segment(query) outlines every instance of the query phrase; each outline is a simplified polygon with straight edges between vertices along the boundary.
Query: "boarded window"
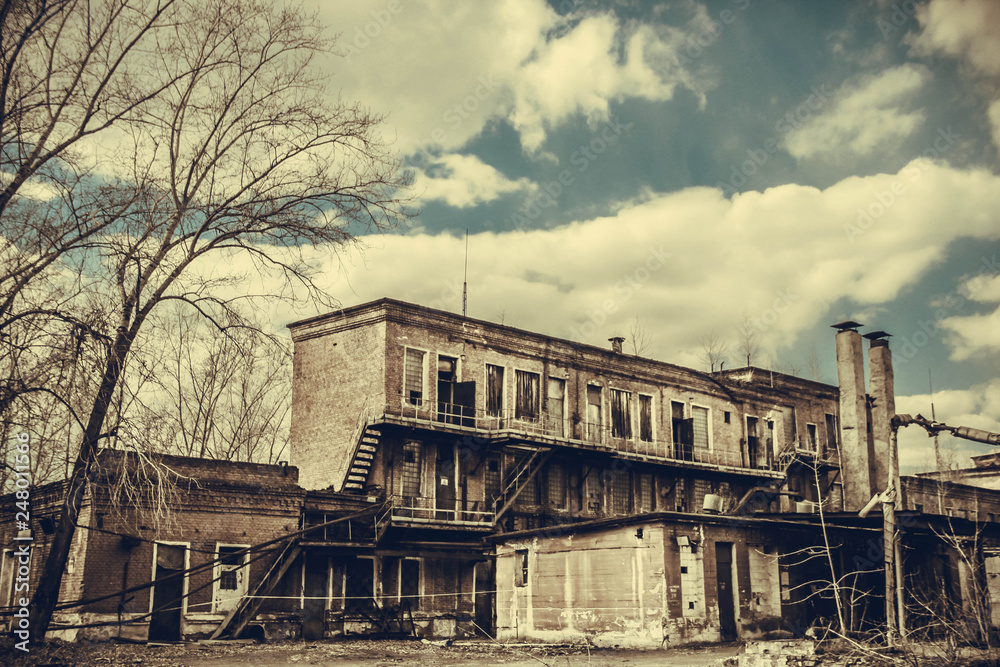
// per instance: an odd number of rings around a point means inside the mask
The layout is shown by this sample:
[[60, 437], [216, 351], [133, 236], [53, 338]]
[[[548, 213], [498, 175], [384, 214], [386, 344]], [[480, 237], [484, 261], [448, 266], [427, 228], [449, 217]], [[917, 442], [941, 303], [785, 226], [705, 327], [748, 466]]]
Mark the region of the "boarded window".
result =
[[488, 364], [486, 365], [486, 408], [488, 416], [501, 417], [503, 412], [504, 367]]
[[559, 436], [564, 436], [565, 381], [557, 378], [548, 378], [547, 409], [550, 433]]
[[704, 407], [696, 406], [692, 406], [692, 417], [693, 443], [695, 447], [709, 448], [709, 421], [708, 419], [709, 409]]
[[420, 496], [421, 480], [421, 446], [419, 442], [413, 441], [405, 441], [403, 448], [403, 464], [402, 468], [403, 482], [403, 495], [412, 498]]
[[647, 442], [653, 442], [652, 414], [652, 396], [639, 395], [639, 432], [640, 440]]
[[415, 406], [423, 406], [424, 388], [424, 364], [425, 352], [408, 348], [405, 352], [404, 375], [404, 399], [407, 404]]
[[617, 438], [632, 438], [631, 409], [631, 393], [626, 391], [611, 389], [610, 392], [611, 414], [611, 425], [612, 437]]
[[534, 421], [539, 419], [540, 391], [539, 393], [540, 379], [539, 374], [527, 371], [515, 370], [516, 393], [515, 418]]
[[601, 386], [588, 385], [587, 390], [588, 403], [587, 412], [587, 421], [588, 439], [595, 441], [601, 441], [602, 418], [601, 411]]

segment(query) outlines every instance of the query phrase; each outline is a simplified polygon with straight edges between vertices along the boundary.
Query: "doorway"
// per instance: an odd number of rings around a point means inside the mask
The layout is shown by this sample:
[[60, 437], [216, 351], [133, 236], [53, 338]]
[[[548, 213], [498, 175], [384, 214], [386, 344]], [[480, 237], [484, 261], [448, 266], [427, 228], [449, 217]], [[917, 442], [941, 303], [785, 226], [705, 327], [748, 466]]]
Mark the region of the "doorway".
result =
[[437, 520], [455, 520], [456, 501], [455, 476], [455, 454], [454, 443], [439, 443], [437, 447], [437, 457], [435, 469]]
[[719, 611], [721, 640], [726, 641], [733, 641], [737, 639], [737, 630], [735, 614], [735, 593], [733, 585], [733, 554], [732, 543], [724, 542], [716, 542], [715, 547], [717, 570], [717, 596]]
[[154, 583], [152, 597], [152, 607], [148, 635], [148, 641], [180, 641], [185, 581], [186, 545], [172, 545], [155, 543]]

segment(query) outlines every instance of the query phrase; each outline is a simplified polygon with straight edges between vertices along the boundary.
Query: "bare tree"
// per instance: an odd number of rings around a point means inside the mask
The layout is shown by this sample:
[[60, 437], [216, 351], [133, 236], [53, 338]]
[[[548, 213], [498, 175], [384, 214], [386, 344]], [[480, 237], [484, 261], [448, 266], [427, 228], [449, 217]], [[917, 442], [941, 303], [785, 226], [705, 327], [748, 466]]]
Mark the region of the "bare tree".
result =
[[199, 457], [272, 463], [286, 455], [290, 409], [291, 353], [284, 341], [276, 341], [249, 328], [232, 329], [227, 336], [207, 326], [195, 313], [169, 308], [169, 315], [157, 330], [163, 341], [154, 347], [162, 352], [156, 375], [158, 390], [147, 397], [140, 421], [150, 424], [145, 430], [157, 435], [151, 439], [158, 451]]
[[811, 379], [817, 382], [822, 382], [822, 372], [817, 349], [814, 343], [810, 345], [809, 362], [809, 366]]
[[738, 341], [739, 351], [746, 361], [747, 367], [754, 366], [760, 351], [760, 335], [759, 330], [755, 324], [748, 311], [744, 311], [742, 322], [738, 330]]
[[[184, 303], [227, 335], [253, 324], [244, 321], [235, 305], [255, 298], [310, 298], [328, 307], [334, 304], [312, 280], [317, 268], [312, 248], [349, 244], [360, 234], [392, 228], [410, 214], [400, 191], [409, 184], [398, 163], [377, 138], [380, 119], [358, 105], [328, 101], [311, 62], [315, 54], [328, 46], [312, 19], [299, 9], [241, 0], [214, 0], [188, 4], [165, 2], [155, 10], [169, 14], [170, 30], [157, 35], [157, 48], [143, 50], [144, 58], [130, 65], [114, 95], [124, 99], [110, 111], [72, 106], [80, 124], [98, 111], [118, 126], [111, 156], [98, 153], [96, 169], [120, 208], [107, 212], [82, 241], [52, 244], [55, 263], [79, 268], [87, 278], [81, 294], [104, 302], [108, 316], [88, 333], [100, 351], [69, 483], [55, 534], [32, 605], [34, 641], [45, 636], [53, 611], [90, 470], [101, 442], [113, 438], [128, 424], [124, 417], [138, 392], [126, 391], [128, 373], [143, 371], [132, 364], [135, 345], [143, 340], [153, 311], [164, 302]], [[59, 31], [48, 36], [57, 47], [63, 36], [91, 35], [90, 14], [70, 1]], [[122, 2], [97, 3], [116, 45], [137, 15], [117, 11]], [[257, 295], [238, 288], [238, 272], [228, 267], [239, 259], [270, 284]], [[54, 134], [32, 133], [20, 142], [41, 153], [58, 148]], [[26, 167], [9, 200], [39, 172]], [[84, 179], [77, 187], [87, 193], [94, 182]], [[66, 307], [71, 312], [82, 305], [82, 297]], [[141, 88], [131, 89], [128, 83], [142, 80]], [[69, 138], [87, 135], [85, 126]]]
[[627, 340], [628, 348], [633, 355], [640, 356], [646, 355], [651, 351], [654, 340], [652, 336], [649, 332], [640, 322], [638, 316], [632, 320], [629, 327]]
[[698, 339], [702, 349], [702, 360], [705, 364], [710, 372], [714, 372], [722, 369], [722, 365], [725, 360], [728, 347], [716, 329], [712, 329]]

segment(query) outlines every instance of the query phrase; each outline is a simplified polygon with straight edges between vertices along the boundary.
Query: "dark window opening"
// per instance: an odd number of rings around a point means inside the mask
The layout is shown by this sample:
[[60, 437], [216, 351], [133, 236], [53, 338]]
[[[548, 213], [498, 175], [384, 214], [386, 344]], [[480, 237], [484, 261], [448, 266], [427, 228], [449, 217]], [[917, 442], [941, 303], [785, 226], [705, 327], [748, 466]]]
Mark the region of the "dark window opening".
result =
[[527, 371], [515, 370], [516, 393], [515, 414], [516, 419], [531, 421], [537, 421], [539, 417], [539, 405], [540, 397], [539, 384], [540, 378], [539, 374]]
[[611, 414], [611, 434], [613, 438], [632, 439], [631, 408], [631, 393], [626, 391], [611, 389], [610, 392]]
[[486, 369], [486, 406], [487, 416], [494, 417], [503, 417], [503, 401], [504, 367], [487, 364]]
[[647, 442], [653, 442], [652, 411], [652, 397], [648, 396], [640, 395], [639, 398], [640, 440]]

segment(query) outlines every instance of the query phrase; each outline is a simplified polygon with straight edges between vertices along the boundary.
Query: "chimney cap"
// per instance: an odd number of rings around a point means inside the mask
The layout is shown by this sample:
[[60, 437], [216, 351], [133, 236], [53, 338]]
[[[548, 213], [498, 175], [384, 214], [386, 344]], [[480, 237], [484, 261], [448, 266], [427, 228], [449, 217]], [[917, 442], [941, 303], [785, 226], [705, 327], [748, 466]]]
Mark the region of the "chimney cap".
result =
[[608, 339], [611, 342], [623, 342], [627, 339], [626, 338], [622, 336], [615, 336]]
[[882, 331], [875, 331], [863, 335], [863, 337], [871, 341], [874, 341], [891, 337], [892, 335], [886, 332]]
[[862, 324], [850, 320], [835, 324], [830, 326], [840, 331], [857, 330], [857, 328], [863, 326]]

